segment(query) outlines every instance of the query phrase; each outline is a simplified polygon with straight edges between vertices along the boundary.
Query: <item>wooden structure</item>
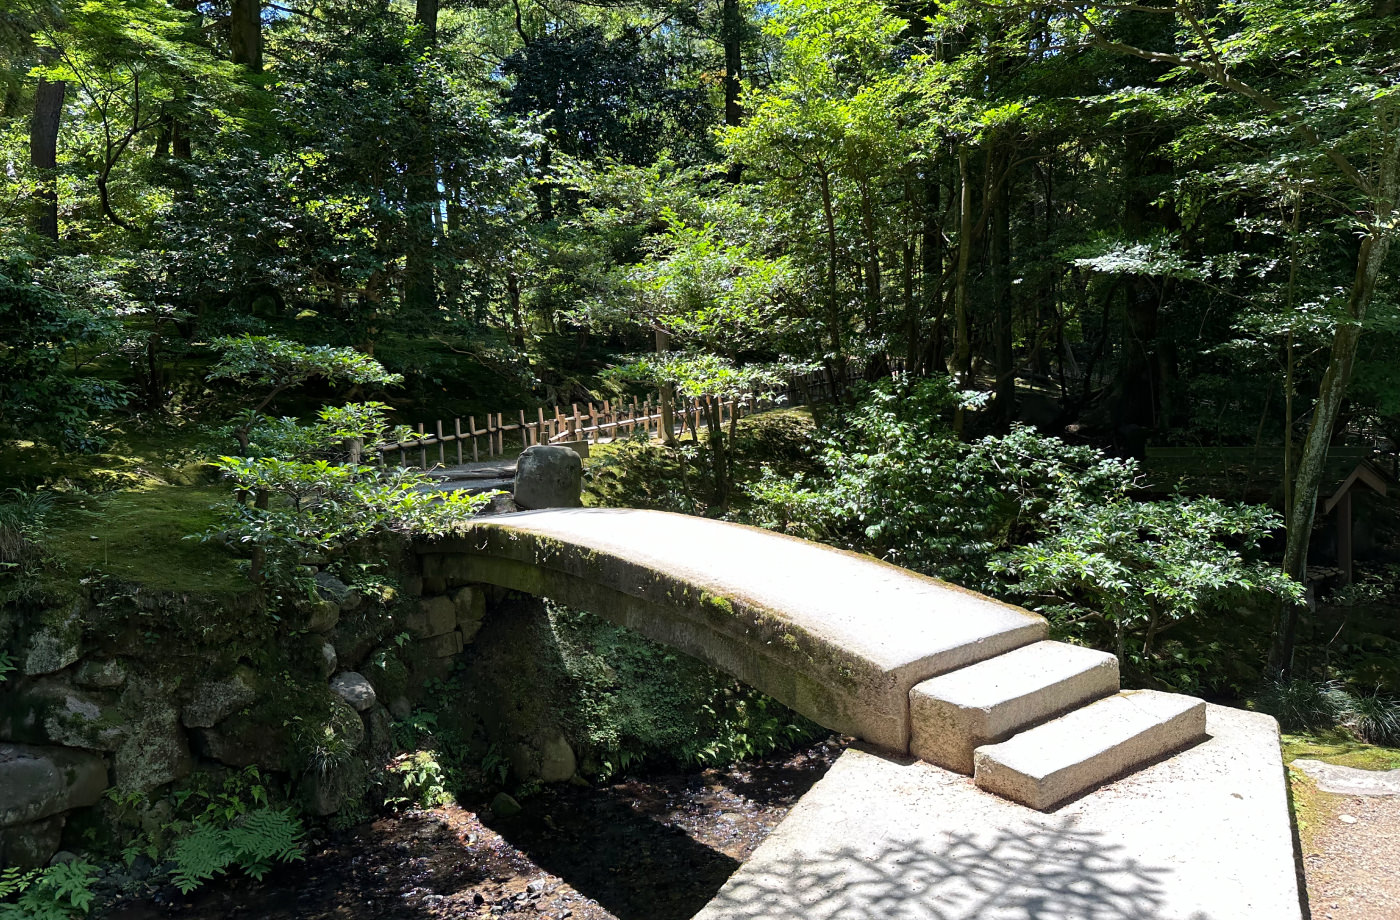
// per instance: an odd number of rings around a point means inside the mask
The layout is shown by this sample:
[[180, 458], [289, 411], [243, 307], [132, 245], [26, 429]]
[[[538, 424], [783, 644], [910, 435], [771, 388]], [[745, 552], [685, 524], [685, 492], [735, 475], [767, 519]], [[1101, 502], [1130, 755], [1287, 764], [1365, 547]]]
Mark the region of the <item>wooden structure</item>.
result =
[[1368, 461], [1361, 461], [1350, 473], [1330, 497], [1324, 500], [1322, 509], [1323, 515], [1335, 514], [1338, 565], [1343, 586], [1353, 582], [1354, 541], [1353, 492], [1360, 483], [1365, 485], [1382, 497], [1386, 497], [1392, 480], [1385, 472]]

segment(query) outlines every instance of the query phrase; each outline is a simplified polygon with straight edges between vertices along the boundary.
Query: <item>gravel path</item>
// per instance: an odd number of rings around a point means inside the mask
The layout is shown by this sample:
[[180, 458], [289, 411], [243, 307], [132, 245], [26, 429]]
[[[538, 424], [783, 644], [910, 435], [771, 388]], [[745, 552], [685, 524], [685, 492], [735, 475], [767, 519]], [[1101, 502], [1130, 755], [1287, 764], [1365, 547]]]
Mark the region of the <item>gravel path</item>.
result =
[[1304, 863], [1312, 920], [1400, 920], [1400, 796], [1344, 796], [1318, 792], [1318, 825], [1305, 846]]

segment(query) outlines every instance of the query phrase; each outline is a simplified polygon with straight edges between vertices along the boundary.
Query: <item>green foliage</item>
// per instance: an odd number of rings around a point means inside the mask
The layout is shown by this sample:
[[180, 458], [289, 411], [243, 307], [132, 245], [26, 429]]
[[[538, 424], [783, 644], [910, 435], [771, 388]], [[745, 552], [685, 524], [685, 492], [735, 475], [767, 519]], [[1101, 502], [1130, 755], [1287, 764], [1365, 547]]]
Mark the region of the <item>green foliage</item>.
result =
[[549, 617], [569, 680], [580, 689], [577, 708], [563, 713], [581, 750], [581, 769], [603, 778], [621, 773], [647, 759], [662, 758], [685, 764], [715, 765], [769, 753], [779, 747], [817, 736], [824, 730], [780, 704], [689, 657], [611, 625], [593, 615], [550, 606]]
[[[1136, 499], [1137, 465], [1021, 428], [967, 443], [954, 438], [945, 418], [956, 399], [946, 382], [924, 381], [878, 386], [831, 432], [820, 458], [826, 475], [793, 477], [770, 471], [748, 490], [754, 502], [746, 516], [757, 524], [863, 551], [1045, 612], [1060, 636], [1117, 653], [1123, 666], [1139, 679], [1184, 690], [1253, 684], [1258, 678], [1234, 660], [1240, 650], [1262, 665], [1261, 630], [1225, 630], [1215, 618], [1300, 597], [1300, 589], [1259, 556], [1258, 543], [1279, 524], [1268, 510], [1204, 499], [1151, 502]], [[1225, 653], [1223, 643], [1235, 645], [1236, 655]]]
[[24, 872], [10, 867], [0, 871], [0, 920], [67, 920], [87, 914], [95, 898], [91, 888], [96, 878], [97, 866], [81, 861], [58, 864], [42, 870]]
[[230, 868], [240, 868], [253, 878], [260, 879], [271, 869], [274, 862], [290, 862], [302, 859], [301, 823], [288, 811], [262, 807], [247, 812], [226, 823], [220, 823], [204, 818], [196, 819], [192, 831], [177, 841], [170, 849], [169, 856], [175, 865], [172, 875], [176, 887], [187, 893], [206, 881], [224, 873]]
[[450, 803], [454, 800], [447, 790], [448, 781], [435, 751], [420, 750], [399, 755], [385, 768], [384, 797], [385, 804], [392, 808], [412, 807], [421, 808], [431, 808]]
[[1394, 747], [1400, 745], [1400, 701], [1377, 694], [1352, 696], [1343, 723], [1361, 740], [1369, 744]]
[[1335, 727], [1349, 711], [1353, 702], [1339, 681], [1320, 681], [1303, 678], [1289, 678], [1266, 682], [1253, 700], [1256, 708], [1275, 717], [1284, 731], [1293, 732]]

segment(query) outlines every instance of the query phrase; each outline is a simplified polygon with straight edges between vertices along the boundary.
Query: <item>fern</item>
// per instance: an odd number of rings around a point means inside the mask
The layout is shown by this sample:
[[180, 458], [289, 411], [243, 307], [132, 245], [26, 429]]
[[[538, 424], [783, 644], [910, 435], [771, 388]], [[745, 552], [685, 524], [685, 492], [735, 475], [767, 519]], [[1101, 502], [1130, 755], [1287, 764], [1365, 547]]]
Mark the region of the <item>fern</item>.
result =
[[168, 854], [175, 865], [172, 881], [183, 893], [187, 893], [233, 866], [240, 868], [255, 879], [261, 879], [270, 869], [274, 861], [289, 862], [302, 858], [302, 850], [299, 842], [302, 830], [299, 820], [289, 812], [265, 807], [248, 812], [227, 826], [219, 826], [203, 819], [196, 821], [192, 832], [175, 843]]
[[14, 903], [0, 904], [0, 920], [70, 920], [76, 915], [86, 915], [96, 897], [91, 890], [97, 868], [91, 864], [79, 861], [56, 865], [45, 870], [22, 873], [13, 868], [5, 869], [0, 875], [0, 899], [18, 895]]

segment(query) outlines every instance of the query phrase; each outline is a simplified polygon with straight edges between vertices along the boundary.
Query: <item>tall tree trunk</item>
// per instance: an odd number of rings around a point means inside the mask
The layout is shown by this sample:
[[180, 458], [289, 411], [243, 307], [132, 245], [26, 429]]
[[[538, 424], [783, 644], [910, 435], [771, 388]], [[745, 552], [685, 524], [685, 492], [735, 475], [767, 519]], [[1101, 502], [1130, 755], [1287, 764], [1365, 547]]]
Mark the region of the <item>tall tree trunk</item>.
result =
[[[416, 118], [421, 136], [410, 152], [407, 179], [407, 207], [405, 217], [410, 229], [406, 257], [405, 300], [408, 308], [427, 314], [435, 310], [437, 303], [434, 249], [436, 220], [435, 215], [440, 202], [436, 155], [435, 127], [429, 105], [424, 101], [417, 106]], [[438, 0], [416, 0], [415, 21], [419, 28], [418, 45], [425, 54], [432, 55], [436, 49]]]
[[1011, 243], [1011, 215], [1010, 200], [1014, 190], [1014, 177], [1008, 175], [1004, 182], [993, 184], [992, 200], [987, 203], [990, 210], [989, 260], [994, 304], [995, 413], [1000, 425], [1009, 426], [1016, 413], [1016, 379], [1013, 349], [1013, 330], [1014, 314], [1012, 296], [1010, 247]]
[[[971, 343], [968, 307], [968, 274], [972, 242], [972, 196], [969, 154], [966, 146], [960, 146], [958, 153], [960, 188], [959, 211], [959, 243], [954, 293], [955, 333], [955, 349], [953, 374], [955, 385], [961, 389], [967, 388], [971, 381]], [[962, 437], [965, 425], [965, 410], [960, 405], [955, 414], [954, 426], [956, 435]]]
[[721, 33], [725, 60], [724, 81], [725, 101], [724, 118], [726, 126], [735, 127], [741, 125], [743, 110], [739, 100], [741, 90], [742, 70], [742, 39], [744, 24], [743, 16], [738, 0], [723, 0]]
[[[935, 316], [935, 327], [941, 332], [943, 293], [942, 287], [945, 255], [942, 227], [942, 186], [935, 162], [931, 161], [925, 166], [921, 251], [921, 291], [923, 316]], [[907, 356], [911, 375], [921, 371], [916, 365], [924, 351], [922, 347]], [[911, 348], [915, 338], [911, 334]], [[932, 342], [933, 348], [937, 348], [937, 342]]]
[[263, 57], [261, 23], [261, 0], [231, 0], [230, 33], [231, 58], [233, 63], [242, 65], [251, 73], [260, 73], [263, 67]]
[[35, 195], [33, 220], [35, 233], [54, 241], [58, 240], [58, 206], [56, 162], [57, 143], [67, 85], [64, 81], [50, 81], [41, 76], [35, 92], [35, 102], [30, 132], [30, 164], [39, 171], [39, 188]]

